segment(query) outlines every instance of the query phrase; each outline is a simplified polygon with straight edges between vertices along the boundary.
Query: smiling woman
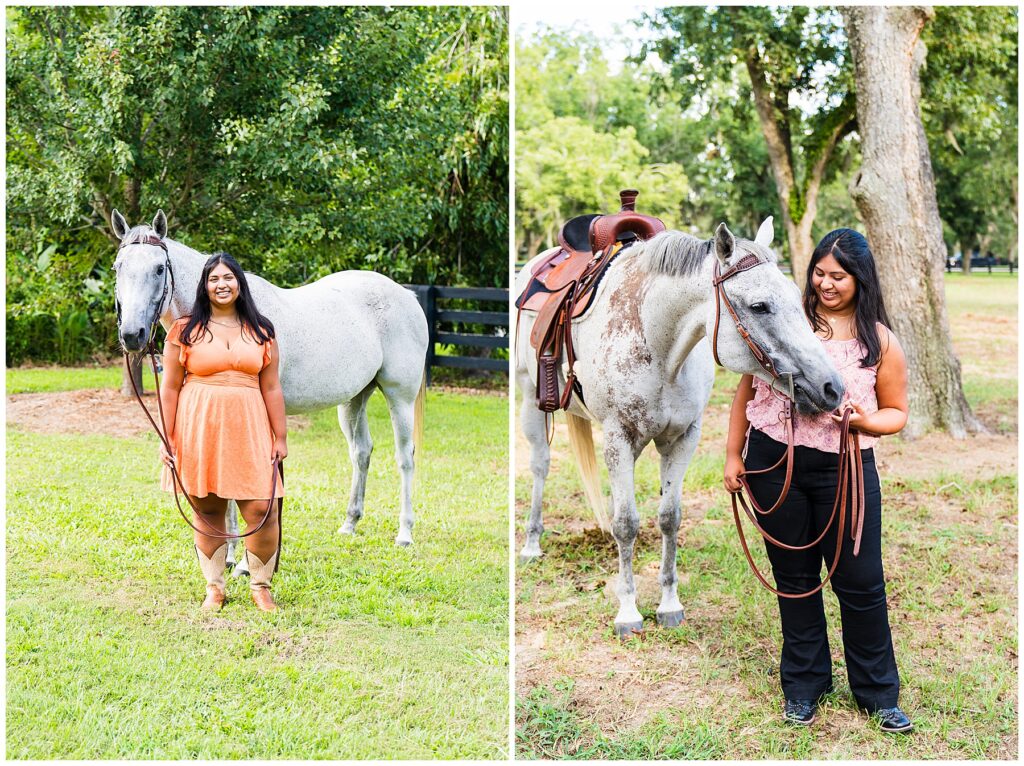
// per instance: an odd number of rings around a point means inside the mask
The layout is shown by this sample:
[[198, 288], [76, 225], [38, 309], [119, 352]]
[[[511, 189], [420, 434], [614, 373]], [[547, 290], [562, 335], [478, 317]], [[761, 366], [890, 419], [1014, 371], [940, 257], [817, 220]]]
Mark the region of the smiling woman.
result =
[[272, 323], [256, 309], [244, 272], [232, 256], [220, 252], [209, 257], [200, 276], [191, 315], [175, 321], [168, 333], [164, 354], [164, 377], [160, 395], [169, 449], [161, 442], [161, 456], [165, 464], [161, 485], [169, 491], [186, 490], [194, 513], [194, 539], [199, 565], [208, 584], [203, 609], [220, 611], [226, 600], [225, 572], [228, 550], [225, 516], [229, 500], [235, 500], [251, 531], [244, 536], [252, 599], [261, 610], [272, 611], [277, 607], [270, 594], [270, 583], [280, 557], [280, 514], [271, 514], [272, 501], [284, 495], [283, 478], [278, 476], [279, 464], [287, 455], [285, 405], [279, 378], [279, 358]]

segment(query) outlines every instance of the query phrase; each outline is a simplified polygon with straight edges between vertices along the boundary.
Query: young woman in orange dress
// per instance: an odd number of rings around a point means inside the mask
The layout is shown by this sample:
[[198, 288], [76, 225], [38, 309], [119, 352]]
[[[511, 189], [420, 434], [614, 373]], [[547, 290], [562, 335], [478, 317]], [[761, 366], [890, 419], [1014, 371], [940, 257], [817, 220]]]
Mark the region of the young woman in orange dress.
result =
[[[259, 525], [267, 510], [276, 468], [275, 459], [283, 460], [287, 454], [285, 405], [278, 373], [279, 356], [272, 323], [255, 308], [243, 270], [231, 255], [219, 252], [210, 257], [203, 269], [191, 315], [177, 320], [168, 331], [164, 353], [164, 375], [160, 393], [172, 454], [161, 447], [163, 489], [173, 491], [172, 464], [177, 468], [181, 482], [196, 508], [195, 527], [225, 534], [225, 515], [229, 499], [235, 500], [249, 530]], [[269, 589], [278, 558], [279, 520], [273, 510], [259, 532], [244, 538], [253, 600], [261, 610], [272, 611], [277, 608]], [[225, 604], [227, 543], [221, 537], [194, 532], [196, 555], [207, 584], [203, 610], [219, 610]], [[281, 475], [276, 476], [275, 498], [284, 496]]]
[[[885, 312], [874, 259], [864, 236], [847, 228], [828, 233], [817, 246], [808, 265], [803, 309], [842, 379], [847, 393], [838, 413], [794, 414], [794, 462], [792, 484], [785, 500], [776, 511], [760, 518], [761, 526], [776, 539], [793, 546], [807, 546], [821, 535], [831, 516], [838, 479], [838, 451], [843, 408], [851, 410], [850, 425], [859, 432], [865, 491], [864, 526], [859, 554], [854, 556], [852, 541], [845, 538], [838, 565], [830, 582], [840, 604], [842, 633], [849, 684], [857, 704], [874, 716], [883, 732], [908, 732], [913, 725], [898, 705], [900, 684], [889, 625], [881, 551], [881, 493], [872, 447], [879, 437], [900, 432], [908, 418], [906, 359]], [[832, 667], [822, 595], [821, 590], [806, 598], [778, 598], [783, 638], [780, 666], [785, 720], [798, 725], [810, 725], [815, 719], [820, 698], [832, 690]], [[783, 454], [787, 440], [781, 402], [763, 382], [743, 375], [732, 405], [723, 484], [731, 492], [739, 490], [741, 472], [770, 468]], [[805, 593], [820, 585], [822, 563], [830, 564], [836, 548], [836, 529], [833, 525], [815, 547], [789, 551], [765, 542], [778, 590], [790, 594]], [[782, 466], [766, 473], [747, 475], [751, 496], [763, 507], [770, 507], [780, 495], [786, 474]]]

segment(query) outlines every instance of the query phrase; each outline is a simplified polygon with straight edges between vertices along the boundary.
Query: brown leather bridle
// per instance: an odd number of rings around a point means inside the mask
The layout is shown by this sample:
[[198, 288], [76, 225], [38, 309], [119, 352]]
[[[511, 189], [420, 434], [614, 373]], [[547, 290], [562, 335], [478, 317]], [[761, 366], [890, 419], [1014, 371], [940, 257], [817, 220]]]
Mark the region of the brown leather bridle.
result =
[[[854, 491], [850, 493], [850, 534], [854, 544], [853, 555], [859, 555], [864, 526], [864, 479], [858, 432], [849, 426], [850, 409], [843, 411], [840, 433], [838, 481], [835, 500], [828, 524], [814, 541], [802, 546], [789, 545], [774, 538], [759, 523], [757, 515], [766, 516], [776, 511], [787, 497], [792, 481], [795, 439], [792, 406], [792, 374], [779, 373], [769, 356], [757, 343], [743, 325], [725, 291], [724, 282], [735, 275], [769, 262], [750, 252], [723, 273], [717, 258], [714, 267], [713, 284], [715, 291], [715, 321], [712, 336], [712, 350], [716, 364], [722, 366], [718, 352], [718, 335], [722, 304], [726, 307], [736, 326], [737, 330], [758, 363], [772, 378], [771, 390], [784, 401], [783, 415], [787, 436], [786, 450], [777, 462], [768, 468], [741, 472], [738, 477], [742, 488], [731, 492], [734, 519], [745, 556], [756, 577], [768, 590], [782, 598], [804, 598], [819, 592], [831, 578], [837, 568], [841, 554], [847, 510], [847, 483], [852, 482]], [[787, 550], [806, 550], [818, 545], [832, 527], [838, 513], [838, 529], [834, 558], [823, 581], [815, 589], [802, 593], [784, 593], [770, 585], [753, 560], [743, 531], [739, 510], [740, 505], [763, 539], [777, 547]], [[747, 476], [768, 473], [784, 464], [786, 473], [783, 487], [777, 500], [768, 510], [761, 507], [750, 492]], [[789, 395], [783, 397], [775, 385], [789, 375]]]
[[[169, 290], [173, 296], [174, 277], [166, 244], [159, 237], [147, 235], [141, 239], [121, 243], [118, 249], [131, 245], [144, 244], [162, 248], [165, 256], [165, 277], [163, 293], [149, 327], [146, 348], [140, 353], [149, 355], [153, 372], [160, 426], [155, 420], [145, 405], [132, 372], [129, 352], [123, 353], [127, 374], [135, 397], [164, 447], [167, 454], [172, 455], [160, 394], [160, 381], [156, 358], [158, 350], [155, 343], [156, 326]], [[185, 488], [172, 458], [169, 465], [177, 510], [186, 524], [196, 532], [205, 536], [225, 540], [238, 540], [254, 535], [265, 526], [273, 509], [278, 477], [283, 481], [283, 463], [276, 455], [273, 461], [274, 467], [268, 504], [262, 519], [256, 527], [241, 534], [224, 533], [211, 527], [205, 520], [204, 516]], [[187, 518], [180, 501], [179, 488], [195, 514], [195, 518], [201, 522], [206, 529], [199, 529]], [[277, 498], [279, 535], [278, 544], [278, 554], [275, 564], [275, 573], [279, 567], [282, 533], [283, 498]], [[118, 316], [120, 320], [120, 305], [116, 301]]]

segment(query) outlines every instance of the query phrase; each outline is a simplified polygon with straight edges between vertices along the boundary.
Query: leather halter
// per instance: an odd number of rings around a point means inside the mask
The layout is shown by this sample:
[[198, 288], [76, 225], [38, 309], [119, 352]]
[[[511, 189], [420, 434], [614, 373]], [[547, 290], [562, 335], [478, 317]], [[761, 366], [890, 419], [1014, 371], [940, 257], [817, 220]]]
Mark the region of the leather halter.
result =
[[[148, 236], [129, 242], [122, 242], [118, 249], [131, 245], [142, 244], [160, 247], [165, 253], [165, 280], [163, 294], [157, 308], [156, 316], [151, 320], [146, 349], [141, 353], [149, 355], [153, 372], [160, 424], [158, 425], [144, 403], [131, 371], [130, 357], [127, 351], [123, 354], [128, 375], [135, 397], [168, 454], [172, 454], [160, 394], [160, 381], [156, 359], [157, 349], [154, 341], [157, 323], [170, 286], [173, 295], [174, 277], [166, 244], [160, 238], [153, 235]], [[241, 534], [222, 533], [209, 525], [185, 488], [173, 460], [170, 466], [173, 488], [177, 510], [186, 524], [196, 532], [205, 536], [225, 540], [236, 540], [246, 538], [259, 532], [266, 524], [274, 505], [278, 476], [284, 477], [283, 462], [276, 456], [273, 461], [273, 472], [268, 505], [262, 519], [256, 527]], [[278, 555], [275, 564], [275, 572], [279, 569], [282, 537], [283, 498], [276, 498], [278, 507]], [[196, 517], [207, 529], [201, 530], [189, 520], [182, 508], [178, 491], [179, 487], [187, 502], [194, 512]], [[121, 308], [118, 303], [118, 316]]]
[[[822, 590], [834, 573], [840, 560], [847, 512], [847, 483], [852, 481], [853, 489], [849, 496], [850, 514], [850, 534], [854, 544], [853, 555], [859, 555], [864, 526], [864, 479], [858, 432], [849, 427], [850, 410], [844, 411], [840, 431], [838, 479], [832, 513], [820, 535], [810, 543], [800, 546], [786, 544], [770, 535], [760, 524], [757, 517], [770, 515], [780, 507], [788, 494], [792, 480], [795, 444], [792, 399], [785, 395], [783, 416], [787, 435], [786, 450], [777, 462], [769, 468], [740, 472], [738, 479], [742, 488], [731, 493], [733, 515], [744, 553], [750, 567], [762, 585], [779, 597], [792, 599], [808, 597]], [[793, 551], [806, 550], [820, 544], [838, 517], [835, 554], [826, 576], [818, 586], [804, 593], [784, 593], [773, 587], [757, 567], [750, 552], [742, 527], [739, 511], [740, 505], [763, 539], [779, 548]], [[758, 363], [772, 378], [772, 391], [779, 397], [775, 384], [783, 378], [767, 353], [761, 348], [742, 324], [724, 289], [724, 282], [736, 274], [768, 262], [751, 253], [720, 274], [720, 264], [716, 260], [713, 280], [716, 304], [715, 322], [712, 337], [712, 350], [716, 364], [723, 367], [718, 354], [718, 333], [723, 303], [732, 318], [740, 335]], [[784, 483], [778, 499], [767, 510], [761, 507], [750, 492], [747, 476], [767, 473], [780, 467], [784, 462], [786, 471]]]

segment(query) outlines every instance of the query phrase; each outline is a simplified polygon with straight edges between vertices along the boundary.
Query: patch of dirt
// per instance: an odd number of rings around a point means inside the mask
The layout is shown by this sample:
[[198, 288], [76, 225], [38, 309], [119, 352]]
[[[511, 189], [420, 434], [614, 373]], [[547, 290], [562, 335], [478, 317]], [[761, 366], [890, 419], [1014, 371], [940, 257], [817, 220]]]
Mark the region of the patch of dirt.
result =
[[974, 434], [962, 440], [955, 440], [946, 434], [932, 433], [913, 441], [898, 439], [882, 439], [875, 445], [876, 463], [881, 476], [921, 479], [942, 474], [959, 474], [978, 480], [1017, 473], [1018, 441], [1016, 434]]
[[[135, 437], [153, 430], [134, 397], [124, 397], [115, 389], [84, 389], [64, 392], [32, 393], [15, 394], [7, 397], [6, 406], [7, 423], [22, 430], [48, 434], [100, 434], [124, 438]], [[288, 431], [302, 430], [310, 426], [308, 416], [288, 416]], [[143, 394], [143, 401], [155, 420], [159, 422], [155, 393]]]
[[439, 391], [449, 393], [479, 396], [499, 396], [503, 398], [508, 398], [508, 388], [479, 388], [459, 386], [443, 385], [432, 385], [428, 391], [428, 397], [430, 392]]

